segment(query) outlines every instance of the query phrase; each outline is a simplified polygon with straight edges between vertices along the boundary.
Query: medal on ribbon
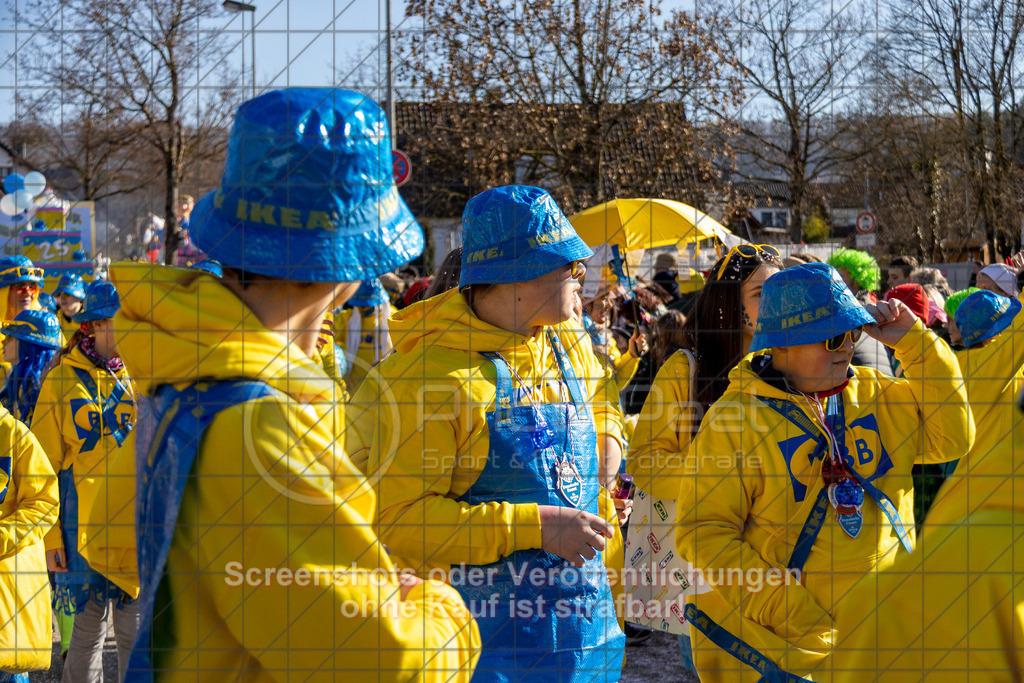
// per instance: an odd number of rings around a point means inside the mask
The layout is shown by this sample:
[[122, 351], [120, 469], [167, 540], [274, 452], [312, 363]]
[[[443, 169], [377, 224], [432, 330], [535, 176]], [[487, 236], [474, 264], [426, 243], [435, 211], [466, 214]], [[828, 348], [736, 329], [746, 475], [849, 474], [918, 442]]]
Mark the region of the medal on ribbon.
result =
[[849, 476], [844, 476], [838, 481], [829, 485], [828, 490], [828, 499], [837, 512], [836, 520], [844, 531], [852, 538], [856, 538], [860, 533], [863, 523], [862, 509], [865, 498], [864, 490], [858, 482]]
[[563, 460], [556, 459], [555, 468], [556, 488], [560, 495], [573, 507], [578, 507], [582, 498], [582, 478], [578, 469], [573, 461], [566, 456]]

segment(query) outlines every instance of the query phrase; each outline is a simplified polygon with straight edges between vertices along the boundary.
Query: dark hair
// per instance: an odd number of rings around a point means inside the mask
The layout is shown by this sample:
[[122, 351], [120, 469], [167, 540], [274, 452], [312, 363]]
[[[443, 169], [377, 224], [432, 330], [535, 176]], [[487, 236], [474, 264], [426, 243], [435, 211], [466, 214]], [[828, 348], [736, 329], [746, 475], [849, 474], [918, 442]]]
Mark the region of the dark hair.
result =
[[911, 271], [921, 266], [916, 257], [903, 255], [894, 258], [888, 263], [888, 268], [898, 268], [903, 271], [905, 277], [909, 277]]
[[74, 332], [63, 348], [60, 349], [53, 355], [45, 369], [45, 373], [47, 373], [57, 366], [65, 356], [69, 354], [82, 340], [87, 335], [80, 328]]
[[[748, 258], [730, 256], [737, 261], [725, 270], [722, 280], [715, 277], [728, 255], [721, 258], [710, 271], [712, 275], [702, 288], [687, 321], [685, 347], [694, 353], [697, 363], [694, 373], [694, 396], [690, 398], [691, 402], [699, 402], [702, 409], [697, 415], [704, 416], [709, 407], [723, 395], [728, 385], [728, 373], [747, 353], [742, 344], [742, 285], [762, 264], [782, 269], [782, 265], [775, 255], [758, 252], [755, 256]], [[700, 425], [696, 423], [690, 426], [694, 435]]]
[[452, 289], [458, 285], [461, 273], [462, 246], [454, 248], [444, 257], [436, 273], [431, 277], [430, 282], [422, 298], [427, 299]]
[[652, 358], [659, 368], [672, 353], [686, 345], [688, 337], [687, 328], [687, 317], [681, 312], [670, 309], [655, 322], [651, 351]]

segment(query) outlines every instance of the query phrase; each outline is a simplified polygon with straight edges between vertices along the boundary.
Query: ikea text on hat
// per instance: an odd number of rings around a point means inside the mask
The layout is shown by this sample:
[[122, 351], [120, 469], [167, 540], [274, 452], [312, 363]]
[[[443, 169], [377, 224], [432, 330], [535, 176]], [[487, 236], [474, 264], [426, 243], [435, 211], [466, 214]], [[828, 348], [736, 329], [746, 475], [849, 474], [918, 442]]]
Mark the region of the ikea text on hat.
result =
[[194, 243], [210, 258], [227, 266], [271, 277], [303, 281], [340, 282], [367, 280], [404, 264], [423, 253], [423, 232], [399, 194], [392, 177], [390, 137], [384, 114], [376, 103], [362, 93], [334, 88], [288, 88], [272, 91], [243, 103], [237, 112], [228, 143], [228, 151], [220, 187], [200, 200], [192, 215]]

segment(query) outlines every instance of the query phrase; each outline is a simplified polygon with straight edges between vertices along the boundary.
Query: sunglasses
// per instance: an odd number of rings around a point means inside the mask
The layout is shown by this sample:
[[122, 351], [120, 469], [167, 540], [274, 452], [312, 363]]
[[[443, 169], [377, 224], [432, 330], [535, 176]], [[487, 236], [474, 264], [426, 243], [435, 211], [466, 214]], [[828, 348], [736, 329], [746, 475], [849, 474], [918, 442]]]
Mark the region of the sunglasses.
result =
[[32, 268], [21, 266], [20, 267], [10, 268], [0, 272], [0, 276], [14, 275], [17, 277], [42, 278], [45, 276], [43, 269], [39, 268]]
[[715, 280], [721, 280], [728, 267], [733, 261], [733, 257], [737, 255], [744, 259], [756, 258], [760, 255], [765, 255], [775, 258], [780, 258], [780, 252], [774, 246], [764, 245], [740, 244], [731, 248], [723, 260], [716, 273]]
[[859, 328], [854, 328], [824, 341], [826, 349], [831, 352], [839, 351], [844, 345], [848, 336], [851, 340], [855, 345], [862, 336], [863, 329]]
[[35, 283], [31, 282], [21, 282], [11, 285], [12, 289], [17, 292], [35, 292], [39, 290], [39, 286]]
[[584, 261], [580, 260], [570, 262], [570, 277], [576, 279], [580, 278], [586, 273], [587, 269]]

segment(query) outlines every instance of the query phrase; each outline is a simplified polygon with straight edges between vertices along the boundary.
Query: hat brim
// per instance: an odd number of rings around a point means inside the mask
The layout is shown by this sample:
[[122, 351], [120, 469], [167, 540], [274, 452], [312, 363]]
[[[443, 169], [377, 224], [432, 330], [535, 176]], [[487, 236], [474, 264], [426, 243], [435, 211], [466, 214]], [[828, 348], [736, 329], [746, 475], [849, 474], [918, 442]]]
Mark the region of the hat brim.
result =
[[[509, 284], [529, 281], [547, 274], [569, 263], [590, 258], [595, 254], [584, 241], [575, 234], [557, 243], [541, 245], [517, 256], [483, 262], [479, 264], [463, 264], [459, 284], [460, 289], [476, 284]], [[464, 263], [469, 255], [463, 254]]]
[[1016, 316], [1022, 310], [1022, 303], [1017, 298], [1007, 298], [1010, 303], [1009, 308], [984, 331], [979, 331], [978, 339], [970, 341], [961, 334], [965, 348], [971, 348], [992, 338], [1006, 330], [1013, 322]]
[[53, 293], [55, 297], [65, 293], [69, 295], [79, 299], [84, 300], [86, 295], [84, 290], [76, 290], [65, 288], [58, 287]]
[[99, 308], [87, 310], [71, 316], [72, 321], [79, 324], [101, 320], [112, 319], [120, 308]]
[[193, 211], [190, 231], [196, 246], [210, 258], [226, 266], [270, 277], [307, 282], [348, 282], [372, 279], [412, 260], [422, 254], [425, 244], [421, 227], [396, 191], [397, 203], [388, 220], [371, 223], [342, 224], [335, 220], [334, 229], [277, 226], [253, 222], [243, 219], [227, 219], [214, 206], [215, 191], [203, 197]]
[[776, 347], [788, 347], [819, 343], [846, 332], [863, 326], [875, 324], [876, 320], [861, 306], [846, 308], [840, 312], [802, 326], [787, 330], [756, 333], [751, 341], [750, 352], [755, 352]]

